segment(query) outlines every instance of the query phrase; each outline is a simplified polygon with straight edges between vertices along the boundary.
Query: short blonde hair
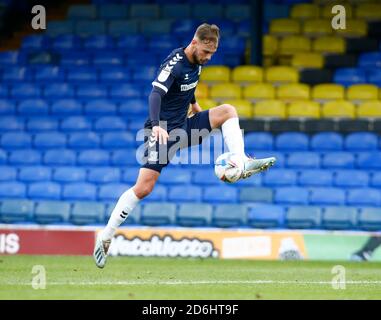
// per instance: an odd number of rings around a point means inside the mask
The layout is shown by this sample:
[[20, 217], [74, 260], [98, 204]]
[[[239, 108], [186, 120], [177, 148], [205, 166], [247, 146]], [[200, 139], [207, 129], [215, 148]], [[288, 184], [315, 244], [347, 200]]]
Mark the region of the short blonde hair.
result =
[[217, 46], [220, 36], [220, 32], [218, 26], [214, 24], [211, 25], [206, 23], [202, 23], [196, 30], [195, 35], [196, 38], [205, 43], [214, 42]]

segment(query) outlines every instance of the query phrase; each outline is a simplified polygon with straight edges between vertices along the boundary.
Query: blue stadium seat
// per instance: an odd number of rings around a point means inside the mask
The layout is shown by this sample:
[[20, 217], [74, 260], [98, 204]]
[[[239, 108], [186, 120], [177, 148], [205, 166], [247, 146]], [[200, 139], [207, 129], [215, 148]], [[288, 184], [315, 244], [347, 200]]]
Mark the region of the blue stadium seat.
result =
[[160, 202], [162, 203], [148, 203], [144, 205], [141, 215], [140, 220], [142, 224], [155, 226], [156, 225], [171, 225], [175, 223], [176, 215], [176, 204], [170, 203]]
[[381, 86], [381, 71], [378, 67], [377, 69], [372, 69], [368, 70], [368, 83], [376, 85], [379, 87]]
[[52, 42], [51, 47], [53, 51], [57, 51], [64, 55], [70, 51], [68, 50], [77, 50], [81, 48], [82, 46], [82, 42], [81, 38], [73, 34], [63, 34], [53, 38]]
[[142, 99], [128, 99], [128, 101], [124, 102], [120, 105], [119, 110], [120, 114], [128, 116], [148, 116], [148, 110], [146, 101]]
[[209, 22], [215, 24], [220, 28], [220, 29], [223, 36], [222, 40], [224, 41], [224, 44], [226, 44], [225, 40], [227, 36], [231, 36], [235, 35], [239, 37], [241, 36], [237, 34], [236, 33], [236, 23], [230, 20], [228, 20], [225, 18], [212, 18], [207, 20], [211, 21]]
[[225, 16], [228, 20], [237, 21], [241, 21], [245, 19], [249, 19], [251, 17], [250, 12], [250, 7], [246, 4], [234, 4], [228, 3], [230, 4], [226, 5], [225, 12]]
[[28, 150], [22, 149], [23, 150], [19, 150], [11, 151], [8, 160], [9, 164], [14, 165], [39, 165], [41, 162], [41, 153], [36, 150], [31, 150], [33, 149]]
[[[164, 33], [166, 34], [158, 34], [154, 36], [156, 37], [151, 37], [148, 43], [148, 49], [149, 51], [154, 53], [161, 54], [164, 52], [168, 52], [169, 53], [175, 48], [181, 46], [180, 41], [178, 38], [173, 36], [168, 33]], [[154, 27], [156, 26], [151, 26]]]
[[103, 222], [104, 218], [105, 208], [105, 204], [100, 203], [88, 202], [74, 202], [73, 205], [70, 217], [70, 221], [74, 224], [80, 225], [91, 224], [95, 224]]
[[51, 178], [51, 168], [44, 166], [27, 166], [19, 169], [18, 180], [22, 181], [23, 182], [32, 182], [49, 181]]
[[109, 154], [107, 151], [96, 149], [93, 149], [89, 150], [85, 150], [80, 152], [78, 156], [77, 163], [78, 165], [85, 166], [108, 166], [109, 164]]
[[352, 207], [326, 207], [322, 214], [322, 218], [321, 223], [323, 228], [328, 229], [340, 230], [341, 229], [355, 229], [357, 226], [357, 209]]
[[108, 33], [113, 36], [116, 37], [126, 36], [133, 35], [137, 34], [139, 31], [139, 25], [138, 20], [134, 20], [130, 19], [131, 20], [114, 20], [109, 22], [108, 29]]
[[1, 116], [0, 119], [0, 132], [20, 131], [22, 131], [24, 128], [24, 120], [23, 122], [20, 118], [12, 116]]
[[6, 66], [11, 65], [15, 65], [19, 63], [19, 52], [17, 51], [4, 51], [0, 53], [0, 65], [4, 65]]
[[74, 96], [74, 88], [71, 84], [65, 83], [54, 83], [52, 84], [47, 84], [46, 83], [45, 88], [43, 93], [45, 98], [53, 99], [66, 98], [73, 98]]
[[18, 182], [4, 182], [0, 183], [0, 198], [25, 198], [26, 196], [26, 185], [22, 183]]
[[246, 149], [255, 150], [273, 150], [273, 137], [270, 133], [260, 132], [252, 132], [245, 134], [244, 138], [245, 146]]
[[379, 190], [378, 189], [366, 188], [360, 188], [358, 189], [354, 189], [348, 190], [346, 202], [348, 205], [355, 206], [380, 206], [381, 204], [381, 194]]
[[344, 205], [345, 203], [345, 191], [338, 188], [329, 187], [325, 188], [312, 188], [310, 191], [310, 197], [309, 201], [311, 205]]
[[52, 150], [47, 150], [44, 154], [43, 163], [47, 165], [54, 166], [71, 166], [75, 164], [76, 160], [76, 154], [73, 150], [61, 149], [56, 149]]
[[115, 84], [115, 85], [111, 87], [110, 94], [111, 98], [115, 99], [119, 99], [119, 100], [124, 102], [126, 98], [127, 99], [134, 98], [139, 98], [142, 96], [140, 88], [135, 85], [127, 83], [123, 84]]
[[15, 113], [16, 109], [15, 104], [11, 101], [3, 99], [1, 99], [0, 102], [0, 114], [1, 116], [6, 115], [10, 115]]
[[333, 132], [321, 132], [323, 133], [318, 133], [313, 136], [311, 140], [311, 149], [317, 151], [338, 151], [342, 150], [343, 146], [344, 143], [343, 138], [340, 134]]
[[96, 200], [96, 189], [95, 185], [87, 183], [70, 183], [63, 186], [62, 197], [65, 200], [70, 200], [87, 201]]
[[68, 9], [67, 17], [71, 20], [80, 20], [95, 19], [97, 16], [97, 7], [94, 5], [71, 5]]
[[176, 19], [185, 19], [190, 17], [191, 15], [191, 5], [188, 3], [177, 3], [171, 4], [165, 3], [161, 8], [161, 15], [163, 18]]
[[18, 113], [23, 116], [27, 116], [26, 115], [30, 116], [34, 116], [39, 115], [37, 116], [43, 115], [47, 115], [49, 111], [49, 107], [47, 103], [42, 99], [28, 99], [21, 102], [20, 103], [18, 107]]
[[220, 185], [222, 186], [213, 186], [205, 187], [204, 189], [203, 200], [204, 202], [215, 203], [233, 203], [237, 202], [238, 198], [238, 190], [232, 186]]
[[39, 133], [35, 135], [34, 140], [34, 144], [35, 148], [42, 149], [63, 148], [65, 148], [66, 144], [66, 135], [58, 132], [50, 132], [48, 133]]
[[34, 202], [27, 200], [20, 200], [22, 199], [14, 200], [10, 200], [4, 199], [0, 201], [0, 221], [7, 223], [14, 223], [27, 222], [31, 220], [33, 216], [34, 210]]
[[53, 81], [62, 82], [60, 81], [64, 82], [65, 74], [63, 69], [57, 66], [41, 66], [35, 71], [35, 75], [34, 77], [35, 81], [37, 81], [43, 83], [48, 83]]
[[247, 224], [247, 208], [245, 205], [237, 204], [223, 204], [216, 206], [213, 212], [212, 217], [212, 224], [217, 227], [238, 227], [243, 226]]
[[98, 5], [98, 10], [99, 18], [103, 20], [105, 19], [111, 21], [119, 19], [125, 19], [127, 18], [128, 10], [128, 6], [124, 4], [103, 4], [99, 6]]
[[192, 18], [199, 20], [205, 20], [218, 18], [222, 18], [223, 16], [223, 9], [224, 7], [220, 4], [216, 4], [202, 3], [200, 4], [196, 4], [192, 6]]
[[99, 99], [101, 100], [97, 100], [89, 101], [89, 102], [85, 104], [84, 110], [85, 114], [92, 116], [96, 116], [107, 115], [116, 114], [116, 105], [113, 103], [107, 100], [103, 100]]
[[[171, 19], [156, 19], [152, 20], [142, 20], [140, 26], [141, 33], [147, 36], [154, 36], [164, 34], [169, 34], [171, 30], [172, 21], [174, 21]], [[165, 43], [161, 46], [165, 47]], [[173, 46], [172, 49], [173, 51]], [[157, 50], [152, 50], [155, 51]]]
[[122, 118], [114, 116], [108, 116], [106, 117], [102, 117], [95, 121], [94, 128], [97, 132], [120, 131], [124, 131], [128, 128], [125, 122]]
[[381, 186], [381, 172], [373, 172], [371, 175], [371, 177], [370, 184], [368, 184], [372, 187], [375, 187], [380, 188]]
[[130, 188], [130, 186], [122, 183], [108, 183], [99, 186], [98, 196], [98, 200], [103, 201], [111, 201], [116, 202], [122, 194]]
[[256, 228], [278, 228], [282, 226], [284, 222], [285, 210], [283, 206], [279, 206], [271, 204], [265, 204], [258, 203], [252, 204], [249, 207], [247, 223], [250, 226]]
[[52, 180], [53, 180], [60, 183], [65, 183], [84, 182], [86, 179], [86, 170], [82, 168], [78, 167], [73, 167], [67, 166], [69, 167], [59, 167], [55, 169], [53, 175]]
[[22, 41], [21, 48], [24, 50], [41, 50], [48, 46], [49, 42], [48, 38], [44, 35], [40, 34], [34, 34], [30, 35], [24, 36]]
[[[145, 201], [149, 202], [153, 202], [166, 201], [167, 199], [168, 190], [167, 190], [166, 186], [160, 184], [156, 184], [153, 190], [145, 199]], [[135, 184], [135, 181], [134, 182]]]
[[186, 203], [178, 205], [179, 207], [176, 218], [176, 224], [187, 227], [193, 227], [208, 226], [211, 224], [213, 207], [211, 205], [200, 203]]
[[[85, 84], [77, 86], [77, 90], [76, 97], [82, 101], [89, 100], [91, 101], [89, 103], [95, 102], [97, 103], [95, 108], [85, 105], [85, 113], [92, 115], [95, 114], [113, 112], [108, 110], [105, 112], [106, 105], [110, 108], [110, 104], [105, 100], [100, 99], [106, 99], [108, 94], [107, 89], [104, 85], [94, 84]], [[99, 107], [99, 111], [95, 109]], [[92, 101], [93, 99], [98, 99], [94, 101]]]
[[61, 66], [69, 67], [80, 66], [78, 67], [88, 66], [90, 63], [91, 58], [91, 54], [90, 53], [81, 51], [81, 52], [77, 51], [73, 52], [69, 51], [70, 52], [66, 52], [62, 55], [61, 56], [61, 61], [60, 59]]
[[59, 200], [61, 196], [61, 185], [57, 183], [53, 182], [33, 182], [35, 183], [30, 183], [28, 189], [28, 197], [34, 199]]
[[360, 54], [358, 61], [358, 66], [364, 68], [370, 68], [381, 67], [381, 52], [376, 52], [368, 52]]
[[296, 171], [288, 169], [273, 169], [264, 173], [263, 184], [265, 186], [269, 186], [273, 187], [280, 186], [292, 186], [297, 184], [297, 175]]
[[288, 151], [304, 151], [308, 149], [308, 137], [306, 134], [294, 132], [291, 132], [287, 133], [283, 133], [278, 135], [275, 139], [275, 145], [277, 150]]
[[193, 170], [192, 179], [192, 183], [198, 185], [220, 185], [221, 181], [217, 179], [213, 169], [207, 168], [199, 168], [195, 170]]
[[328, 152], [323, 155], [322, 166], [323, 168], [332, 169], [353, 169], [355, 165], [355, 159], [354, 154], [353, 154], [349, 152]]
[[21, 82], [25, 80], [28, 80], [28, 75], [27, 71], [25, 67], [17, 66], [10, 66], [12, 67], [8, 67], [3, 71], [2, 78], [3, 82], [8, 83], [12, 83]]
[[246, 39], [242, 37], [237, 36], [233, 37], [229, 36], [222, 37], [221, 42], [223, 42], [225, 46], [221, 47], [221, 52], [225, 54], [240, 55], [244, 54], [246, 45]]
[[41, 90], [39, 85], [27, 83], [19, 83], [21, 84], [13, 85], [11, 88], [10, 93], [13, 98], [17, 99], [38, 98], [41, 96]]
[[130, 7], [129, 17], [133, 19], [135, 18], [150, 19], [155, 19], [159, 18], [159, 6], [156, 4], [131, 4]]
[[361, 208], [358, 217], [358, 227], [365, 230], [370, 231], [379, 231], [381, 228], [381, 208]]
[[[135, 184], [135, 183], [137, 179], [140, 167], [127, 167], [129, 168], [125, 168], [122, 179], [123, 179], [123, 181], [128, 183]], [[117, 150], [116, 152], [118, 152]]]
[[192, 172], [188, 170], [186, 170], [182, 168], [165, 168], [162, 172], [160, 176], [160, 182], [164, 184], [169, 184], [171, 185], [176, 184], [189, 184], [191, 181], [191, 176]]
[[285, 219], [285, 223], [288, 228], [297, 229], [310, 229], [319, 228], [321, 223], [321, 210], [319, 207], [303, 206], [294, 206], [290, 207], [286, 213]]
[[44, 132], [51, 131], [57, 131], [58, 129], [58, 121], [55, 119], [47, 117], [41, 117], [37, 118], [32, 118], [27, 121], [27, 130], [32, 133]]
[[119, 169], [118, 168], [108, 167], [103, 167], [99, 168], [94, 168], [89, 170], [89, 172], [87, 180], [92, 183], [99, 184], [110, 183], [119, 182], [121, 177], [121, 173]]
[[136, 150], [131, 148], [130, 149], [116, 150], [112, 152], [111, 159], [111, 164], [115, 166], [123, 167], [128, 166], [138, 165], [138, 163], [136, 159]]
[[108, 149], [113, 149], [130, 148], [134, 147], [135, 143], [135, 139], [134, 135], [130, 132], [107, 132], [102, 135], [101, 144], [103, 148]]
[[357, 167], [361, 169], [372, 170], [380, 170], [381, 168], [381, 152], [362, 152], [357, 155], [356, 163]]
[[157, 68], [155, 67], [148, 66], [144, 67], [140, 67], [139, 69], [134, 70], [133, 75], [133, 80], [139, 83], [139, 82], [144, 83], [150, 83], [154, 80], [157, 73]]
[[333, 175], [331, 171], [325, 170], [304, 170], [302, 171], [301, 171], [298, 179], [298, 183], [300, 186], [307, 187], [305, 186], [314, 187], [328, 187], [332, 186], [333, 182]]
[[297, 187], [282, 187], [275, 189], [274, 200], [275, 204], [276, 203], [287, 205], [307, 205], [308, 203], [309, 192], [305, 188]]
[[378, 138], [376, 134], [364, 132], [357, 132], [355, 133], [349, 134], [345, 139], [345, 148], [350, 151], [370, 151], [377, 150], [378, 146]]
[[168, 196], [168, 200], [171, 201], [178, 203], [179, 202], [201, 202], [202, 196], [202, 189], [199, 187], [191, 185], [186, 185], [184, 186], [174, 186], [169, 188]]
[[0, 182], [13, 181], [17, 179], [17, 171], [15, 167], [2, 165], [0, 167]]
[[320, 167], [320, 156], [318, 153], [310, 152], [292, 152], [294, 153], [290, 153], [287, 159], [287, 167], [295, 169], [316, 169]]
[[[108, 35], [102, 34], [98, 34], [100, 35], [93, 35], [84, 39], [83, 44], [83, 48], [89, 50], [98, 50], [113, 49], [114, 45], [114, 42], [112, 37]], [[94, 57], [99, 57], [100, 55], [98, 52], [94, 53]]]
[[0, 97], [3, 98], [8, 98], [9, 94], [9, 89], [8, 85], [0, 83]]
[[7, 153], [3, 150], [0, 149], [0, 164], [5, 164], [7, 161]]
[[68, 139], [68, 147], [72, 149], [95, 149], [99, 147], [100, 143], [100, 138], [95, 132], [89, 131], [85, 131], [87, 132], [78, 132], [69, 134]]
[[104, 34], [106, 33], [106, 21], [98, 20], [81, 20], [76, 22], [74, 26], [74, 30], [75, 34], [81, 36], [81, 37], [85, 37], [93, 35]]
[[336, 172], [334, 177], [334, 181], [333, 185], [339, 187], [344, 188], [363, 187], [367, 187], [369, 183], [369, 177], [367, 172], [358, 170], [341, 170]]
[[26, 149], [30, 147], [31, 147], [31, 136], [28, 134], [24, 132], [8, 132], [10, 133], [6, 133], [2, 134], [1, 138], [1, 142], [0, 144], [1, 148], [8, 150], [17, 149]]
[[178, 19], [173, 22], [173, 23], [171, 27], [171, 33], [178, 36], [185, 36], [183, 37], [190, 36], [188, 37], [193, 36], [194, 31], [194, 29], [195, 31], [199, 24], [199, 20], [189, 19]]
[[63, 223], [67, 222], [70, 216], [71, 204], [67, 202], [57, 201], [38, 201], [35, 208], [34, 219], [37, 223], [44, 224]]
[[364, 70], [356, 68], [343, 68], [341, 69], [337, 69], [334, 75], [333, 81], [344, 86], [349, 86], [353, 84], [357, 84], [366, 83], [366, 75], [364, 71]]
[[124, 50], [131, 49], [138, 49], [144, 50], [148, 44], [148, 40], [146, 40], [146, 37], [141, 34], [127, 34], [129, 35], [124, 35], [120, 36], [117, 38], [116, 47], [119, 49], [126, 49]]
[[67, 81], [73, 84], [86, 84], [93, 83], [97, 82], [97, 74], [96, 70], [94, 70], [88, 67], [76, 67], [72, 69], [68, 69], [67, 74]]
[[[101, 69], [99, 79], [101, 83], [106, 84], [115, 84], [123, 82], [127, 82], [131, 80], [131, 75], [129, 71], [128, 70], [124, 70], [119, 67], [116, 69], [111, 69], [108, 67], [104, 68], [106, 69]], [[101, 60], [97, 60], [97, 62], [103, 61]]]
[[272, 203], [273, 201], [273, 191], [271, 188], [255, 187], [241, 187], [240, 190], [239, 198], [239, 202], [252, 203]]
[[47, 25], [46, 34], [51, 37], [54, 37], [65, 34], [72, 34], [74, 31], [74, 21], [66, 20], [63, 21], [59, 20], [51, 20], [53, 21], [49, 21]]
[[78, 115], [82, 113], [82, 105], [77, 100], [71, 99], [62, 99], [53, 103], [51, 107], [51, 113], [54, 115], [66, 116], [73, 115]]
[[91, 129], [92, 124], [90, 120], [86, 117], [80, 116], [73, 116], [69, 117], [66, 117], [62, 120], [60, 128], [62, 132], [75, 132], [90, 131]]

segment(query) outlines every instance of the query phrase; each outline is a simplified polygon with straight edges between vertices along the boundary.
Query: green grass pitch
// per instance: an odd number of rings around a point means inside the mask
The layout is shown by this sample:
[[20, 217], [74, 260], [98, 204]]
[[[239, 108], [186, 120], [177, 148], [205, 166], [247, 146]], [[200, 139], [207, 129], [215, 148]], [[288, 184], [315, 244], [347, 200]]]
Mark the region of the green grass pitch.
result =
[[[96, 268], [91, 257], [57, 256], [20, 256], [0, 256], [0, 299], [162, 299], [166, 300], [183, 299], [251, 299], [381, 299], [381, 263], [325, 262], [301, 261], [271, 261], [202, 259], [122, 257], [111, 257], [103, 270]], [[32, 289], [32, 279], [37, 275], [31, 271], [34, 265], [43, 265], [46, 272], [46, 289]], [[331, 282], [335, 275], [331, 269], [336, 265], [345, 266], [345, 289], [334, 289]]]

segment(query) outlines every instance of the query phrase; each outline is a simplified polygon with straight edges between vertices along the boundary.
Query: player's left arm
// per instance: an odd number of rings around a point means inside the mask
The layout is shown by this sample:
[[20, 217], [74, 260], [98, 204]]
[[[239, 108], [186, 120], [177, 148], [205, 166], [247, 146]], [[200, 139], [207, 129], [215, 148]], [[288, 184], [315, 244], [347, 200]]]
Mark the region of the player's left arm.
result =
[[188, 111], [188, 116], [195, 114], [202, 111], [202, 109], [198, 103], [195, 98], [195, 96], [194, 95], [191, 101], [190, 106], [190, 107]]

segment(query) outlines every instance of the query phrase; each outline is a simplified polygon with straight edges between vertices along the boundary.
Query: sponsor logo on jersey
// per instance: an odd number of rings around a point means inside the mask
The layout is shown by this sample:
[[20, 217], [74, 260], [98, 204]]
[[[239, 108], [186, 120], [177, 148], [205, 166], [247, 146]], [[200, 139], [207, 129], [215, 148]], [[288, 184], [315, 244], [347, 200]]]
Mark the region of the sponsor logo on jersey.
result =
[[194, 82], [190, 84], [187, 84], [181, 85], [181, 91], [187, 91], [192, 89], [196, 87], [198, 83], [198, 81]]

